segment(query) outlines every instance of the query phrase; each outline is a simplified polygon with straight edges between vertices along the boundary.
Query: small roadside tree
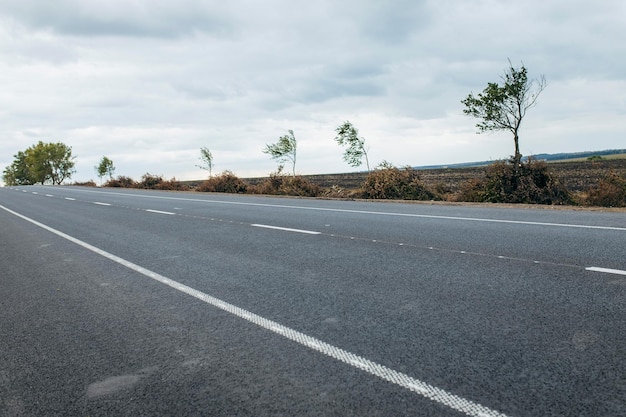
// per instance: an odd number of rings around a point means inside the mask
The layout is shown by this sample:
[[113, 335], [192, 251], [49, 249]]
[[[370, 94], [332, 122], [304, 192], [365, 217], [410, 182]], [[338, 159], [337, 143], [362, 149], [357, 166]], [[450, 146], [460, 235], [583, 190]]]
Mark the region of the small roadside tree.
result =
[[288, 130], [288, 134], [280, 137], [278, 141], [274, 144], [268, 145], [264, 148], [263, 153], [270, 154], [271, 158], [279, 162], [279, 170], [280, 172], [286, 161], [291, 161], [292, 165], [292, 173], [295, 178], [296, 155], [297, 143], [293, 130]]
[[481, 120], [476, 126], [479, 133], [500, 130], [510, 131], [513, 135], [515, 150], [513, 158], [514, 171], [519, 172], [522, 156], [519, 150], [519, 129], [528, 109], [534, 107], [540, 94], [546, 86], [546, 81], [544, 75], [537, 79], [528, 79], [527, 69], [523, 65], [519, 68], [514, 68], [509, 59], [509, 67], [501, 78], [502, 85], [490, 82], [484, 90], [475, 97], [471, 92], [462, 102], [465, 106], [464, 113], [468, 115]]
[[362, 165], [362, 159], [365, 158], [365, 160], [368, 172], [370, 172], [370, 168], [367, 151], [365, 147], [365, 139], [358, 136], [358, 131], [349, 121], [343, 122], [343, 124], [336, 128], [337, 135], [334, 140], [341, 146], [345, 146], [346, 148], [343, 155], [343, 158], [350, 166], [355, 167]]
[[200, 160], [202, 161], [203, 165], [198, 165], [196, 166], [200, 168], [209, 171], [209, 178], [213, 177], [212, 176], [213, 160], [213, 156], [210, 150], [206, 147], [202, 147], [200, 150], [201, 155]]
[[116, 169], [114, 165], [112, 160], [105, 156], [103, 156], [99, 164], [96, 168], [96, 171], [102, 185], [102, 177], [108, 175], [110, 180], [111, 180]]

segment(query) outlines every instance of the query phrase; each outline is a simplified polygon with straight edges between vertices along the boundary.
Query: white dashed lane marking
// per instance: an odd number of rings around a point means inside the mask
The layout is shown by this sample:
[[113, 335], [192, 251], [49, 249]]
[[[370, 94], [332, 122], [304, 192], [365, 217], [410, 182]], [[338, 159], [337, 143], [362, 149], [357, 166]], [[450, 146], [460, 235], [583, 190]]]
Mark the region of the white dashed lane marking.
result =
[[597, 272], [620, 275], [626, 275], [626, 270], [622, 270], [606, 268], [598, 267], [589, 267], [584, 269], [595, 272]]
[[146, 212], [149, 212], [158, 214], [171, 215], [175, 215], [176, 213], [164, 211], [149, 209], [145, 209]]
[[111, 204], [109, 203], [97, 202], [93, 202], [93, 204], [105, 206], [111, 206]]
[[322, 232], [306, 230], [301, 229], [297, 229], [282, 227], [268, 225], [258, 224], [251, 224], [251, 226], [260, 228], [264, 228], [277, 230], [293, 232], [307, 234], [318, 235]]

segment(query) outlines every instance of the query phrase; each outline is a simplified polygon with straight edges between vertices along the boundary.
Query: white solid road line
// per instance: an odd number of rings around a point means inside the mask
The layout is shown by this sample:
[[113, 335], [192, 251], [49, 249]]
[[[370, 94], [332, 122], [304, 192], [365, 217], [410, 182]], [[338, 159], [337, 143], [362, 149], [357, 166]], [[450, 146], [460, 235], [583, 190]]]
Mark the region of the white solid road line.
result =
[[598, 272], [605, 273], [620, 275], [626, 275], [626, 270], [622, 270], [606, 268], [596, 267], [587, 267], [589, 268], [584, 268], [588, 271]]
[[84, 248], [132, 270], [213, 306], [250, 322], [308, 348], [316, 351], [375, 376], [404, 388], [438, 403], [473, 417], [506, 417], [506, 415], [497, 411], [481, 405], [409, 376], [329, 344], [233, 305], [161, 275], [96, 247], [0, 205], [1, 209]]
[[171, 215], [175, 215], [176, 213], [164, 211], [149, 209], [145, 209], [146, 212], [156, 213], [158, 214]]
[[258, 224], [251, 224], [251, 226], [255, 227], [271, 229], [285, 231], [301, 233], [306, 234], [318, 235], [322, 232], [306, 230], [281, 227], [268, 225]]

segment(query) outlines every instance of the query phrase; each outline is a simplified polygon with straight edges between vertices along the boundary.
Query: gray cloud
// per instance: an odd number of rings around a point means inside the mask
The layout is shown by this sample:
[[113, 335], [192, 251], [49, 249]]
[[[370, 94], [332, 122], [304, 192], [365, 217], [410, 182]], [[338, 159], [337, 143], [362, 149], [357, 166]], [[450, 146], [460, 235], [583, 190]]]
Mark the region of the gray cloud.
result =
[[182, 0], [175, 2], [164, 1], [134, 2], [115, 0], [104, 2], [95, 2], [76, 0], [60, 0], [52, 2], [44, 2], [25, 0], [20, 2], [2, 1], [3, 12], [33, 29], [51, 30], [60, 34], [78, 36], [149, 37], [163, 38], [178, 37], [192, 34], [197, 31], [216, 34], [223, 34], [231, 32], [232, 28], [226, 19], [214, 12], [215, 8], [208, 3]]

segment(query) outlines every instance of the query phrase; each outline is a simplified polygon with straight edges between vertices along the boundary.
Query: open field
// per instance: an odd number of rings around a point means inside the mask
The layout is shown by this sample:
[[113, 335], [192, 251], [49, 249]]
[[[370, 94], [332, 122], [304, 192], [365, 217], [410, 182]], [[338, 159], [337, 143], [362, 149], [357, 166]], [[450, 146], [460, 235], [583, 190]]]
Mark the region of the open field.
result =
[[[622, 153], [618, 154], [614, 154], [604, 155], [601, 156], [602, 160], [603, 160], [626, 159], [626, 153]], [[588, 157], [583, 157], [579, 158], [574, 158], [565, 160], [561, 160], [551, 161], [551, 163], [575, 162], [584, 162], [588, 161]]]
[[[597, 161], [589, 161], [585, 160], [575, 161], [568, 160], [550, 163], [550, 167], [571, 192], [581, 192], [597, 185], [599, 180], [612, 171], [626, 177], [626, 155], [619, 159], [616, 155]], [[468, 180], [483, 177], [486, 167], [452, 168], [427, 169], [419, 170], [421, 178], [427, 186], [448, 190], [449, 194], [459, 192], [464, 183]], [[354, 173], [309, 175], [302, 176], [315, 184], [325, 188], [336, 187], [349, 190], [359, 189], [367, 176], [367, 172], [358, 172]], [[261, 183], [265, 178], [249, 178], [245, 180], [251, 184]]]

